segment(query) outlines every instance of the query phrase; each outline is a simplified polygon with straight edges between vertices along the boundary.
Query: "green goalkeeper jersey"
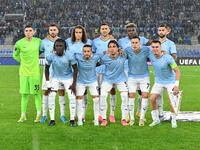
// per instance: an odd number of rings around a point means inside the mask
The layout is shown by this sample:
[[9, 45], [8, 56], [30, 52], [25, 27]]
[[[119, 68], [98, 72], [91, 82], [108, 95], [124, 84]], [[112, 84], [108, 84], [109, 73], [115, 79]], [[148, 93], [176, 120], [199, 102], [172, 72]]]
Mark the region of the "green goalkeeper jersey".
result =
[[16, 42], [13, 54], [13, 58], [19, 62], [20, 62], [20, 66], [19, 73], [20, 76], [36, 76], [40, 75], [39, 60], [39, 49], [41, 41], [41, 39], [33, 37], [31, 41], [27, 41], [25, 37]]

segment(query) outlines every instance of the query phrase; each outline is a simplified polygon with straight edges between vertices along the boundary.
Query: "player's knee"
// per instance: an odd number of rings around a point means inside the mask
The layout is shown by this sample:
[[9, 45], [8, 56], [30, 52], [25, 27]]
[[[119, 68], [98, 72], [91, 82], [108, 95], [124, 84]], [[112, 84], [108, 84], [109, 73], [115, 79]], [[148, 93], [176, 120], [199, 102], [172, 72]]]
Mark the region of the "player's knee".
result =
[[76, 99], [79, 100], [83, 98], [83, 96], [76, 96]]
[[49, 92], [47, 90], [43, 90], [43, 95], [48, 96]]
[[115, 95], [116, 93], [115, 88], [112, 88], [110, 91], [111, 96], [112, 95]]
[[98, 96], [92, 96], [93, 99], [96, 98], [100, 97]]
[[60, 96], [64, 96], [65, 94], [64, 90], [58, 90], [58, 95]]
[[129, 93], [129, 98], [135, 98], [135, 93]]
[[148, 98], [148, 93], [146, 92], [142, 92], [142, 98]]

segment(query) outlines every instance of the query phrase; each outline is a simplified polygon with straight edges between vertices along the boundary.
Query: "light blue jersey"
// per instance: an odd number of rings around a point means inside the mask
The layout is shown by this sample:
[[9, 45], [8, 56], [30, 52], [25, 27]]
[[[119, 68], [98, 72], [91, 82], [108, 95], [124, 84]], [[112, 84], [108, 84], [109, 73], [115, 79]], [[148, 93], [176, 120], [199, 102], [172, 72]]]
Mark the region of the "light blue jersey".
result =
[[[126, 37], [119, 39], [118, 44], [120, 45], [118, 46], [122, 48], [122, 50], [123, 50], [127, 49], [126, 48], [131, 46], [131, 39], [127, 38], [129, 37], [127, 35]], [[147, 44], [149, 40], [142, 36], [139, 36], [141, 44], [141, 47], [146, 44]], [[128, 70], [128, 61], [126, 61], [125, 64], [125, 70]]]
[[[98, 54], [103, 55], [103, 52], [108, 50], [108, 44], [110, 41], [110, 39], [109, 39], [105, 41], [103, 40], [99, 37], [95, 39], [94, 38], [92, 45], [92, 49], [94, 53]], [[104, 74], [105, 70], [104, 69], [105, 66], [101, 65], [102, 66], [96, 67], [96, 72], [99, 74]]]
[[152, 64], [154, 68], [155, 83], [164, 84], [174, 84], [175, 82], [175, 73], [171, 67], [170, 65], [174, 64], [175, 62], [172, 56], [168, 54], [163, 55], [159, 58], [156, 58], [153, 54], [153, 52], [150, 56], [150, 59]]
[[127, 54], [128, 62], [128, 77], [131, 78], [141, 78], [148, 77], [149, 75], [149, 71], [147, 63], [147, 59], [149, 56], [150, 51], [151, 53], [151, 48], [146, 46], [142, 46], [141, 49], [141, 50], [137, 55], [133, 50], [131, 46], [129, 47], [128, 47], [123, 51]]
[[72, 68], [71, 66], [75, 64], [76, 64], [76, 62], [73, 55], [67, 52], [62, 57], [58, 57], [55, 53], [51, 53], [51, 54], [47, 56], [47, 63], [48, 65], [52, 65], [53, 74], [52, 77], [54, 78], [63, 79], [67, 79], [72, 78], [73, 74], [72, 76]]
[[103, 82], [117, 83], [122, 82], [126, 82], [126, 76], [124, 70], [124, 64], [126, 59], [126, 55], [122, 57], [121, 55], [117, 56], [119, 57], [115, 59], [111, 59], [108, 54], [107, 54], [102, 57], [101, 58], [101, 63], [105, 65], [105, 69], [104, 80]]
[[175, 53], [177, 53], [176, 48], [176, 46], [174, 42], [168, 39], [166, 40], [165, 41], [161, 43], [162, 51], [166, 51], [169, 55], [171, 55]]
[[75, 54], [75, 58], [77, 62], [78, 66], [78, 78], [77, 82], [83, 84], [90, 84], [97, 81], [96, 76], [96, 65], [97, 63], [100, 59], [100, 55], [94, 54], [92, 54], [92, 56], [90, 60], [85, 60], [83, 54]]
[[[51, 54], [52, 49], [53, 51], [54, 42], [46, 38], [44, 39], [43, 39], [40, 45], [40, 51], [43, 52], [44, 52], [45, 59], [46, 61], [46, 57]], [[52, 68], [50, 65], [50, 73], [52, 77]]]
[[[68, 50], [73, 53], [80, 53], [80, 55], [83, 51], [83, 47], [85, 44], [81, 42], [73, 42], [72, 43], [71, 38], [67, 38], [69, 39], [65, 40], [67, 45], [67, 50]], [[92, 45], [92, 42], [89, 38], [86, 44], [88, 45]]]

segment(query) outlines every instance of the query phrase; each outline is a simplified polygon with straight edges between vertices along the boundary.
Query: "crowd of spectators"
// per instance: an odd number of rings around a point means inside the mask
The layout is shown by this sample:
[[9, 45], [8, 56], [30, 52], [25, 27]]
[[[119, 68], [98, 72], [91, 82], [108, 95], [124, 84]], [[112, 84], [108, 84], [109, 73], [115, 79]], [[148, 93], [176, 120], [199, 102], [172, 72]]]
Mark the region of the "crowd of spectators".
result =
[[[88, 37], [92, 39], [95, 29], [98, 29], [99, 25], [103, 23], [108, 23], [112, 29], [112, 33], [116, 39], [126, 35], [124, 25], [129, 22], [133, 22], [137, 24], [138, 28], [137, 29], [137, 33], [151, 39], [157, 36], [157, 32], [156, 27], [162, 23], [166, 23], [170, 26], [172, 30], [169, 36], [170, 39], [179, 44], [191, 44], [191, 37], [197, 33], [198, 29], [200, 29], [200, 15], [199, 17], [200, 9], [200, 0], [194, 0], [191, 1], [187, 0], [72, 0], [74, 1], [66, 0], [0, 0], [0, 40], [5, 38], [7, 34], [13, 35], [13, 42], [24, 36], [23, 35], [23, 26], [26, 24], [32, 24], [36, 29], [36, 36], [43, 38], [47, 35], [47, 28], [50, 23], [56, 23], [60, 28], [60, 37], [66, 38], [70, 36], [71, 29], [78, 24], [82, 25], [87, 29]], [[24, 20], [5, 20], [5, 14], [24, 14]]]

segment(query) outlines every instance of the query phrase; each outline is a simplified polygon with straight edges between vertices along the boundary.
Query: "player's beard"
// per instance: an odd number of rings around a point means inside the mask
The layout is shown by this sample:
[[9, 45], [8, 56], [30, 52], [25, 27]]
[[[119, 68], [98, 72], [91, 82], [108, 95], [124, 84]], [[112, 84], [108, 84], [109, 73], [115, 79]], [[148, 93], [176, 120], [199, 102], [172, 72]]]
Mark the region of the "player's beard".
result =
[[162, 39], [166, 37], [166, 35], [160, 35], [158, 36]]
[[85, 55], [84, 57], [86, 60], [90, 60], [90, 56], [89, 55]]
[[55, 35], [50, 34], [51, 37], [54, 38], [57, 36]]
[[57, 55], [61, 57], [62, 55], [63, 57], [63, 52], [56, 52]]

